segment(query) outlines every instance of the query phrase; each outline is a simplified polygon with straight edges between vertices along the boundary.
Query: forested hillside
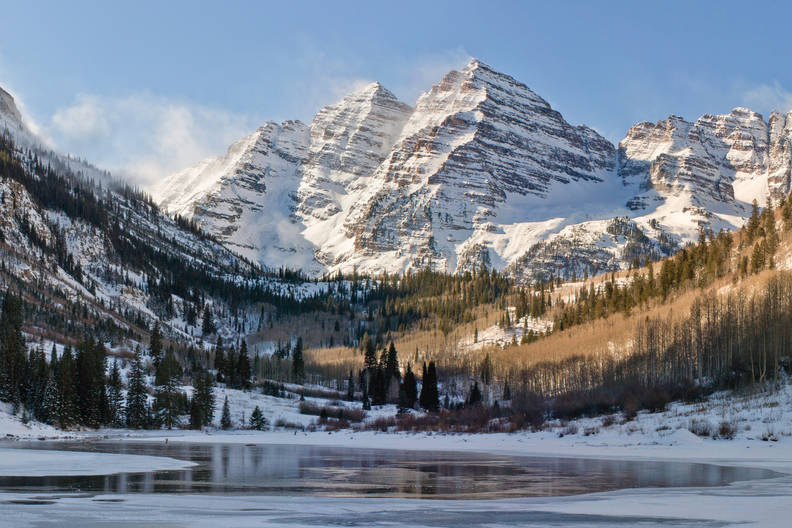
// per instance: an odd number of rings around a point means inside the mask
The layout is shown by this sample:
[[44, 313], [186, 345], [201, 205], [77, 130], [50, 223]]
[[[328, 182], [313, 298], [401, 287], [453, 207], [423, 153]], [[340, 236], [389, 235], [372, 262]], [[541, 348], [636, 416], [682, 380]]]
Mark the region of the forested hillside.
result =
[[[335, 275], [312, 280], [288, 269], [268, 270], [237, 257], [187, 219], [165, 215], [145, 194], [128, 187], [97, 183], [43, 161], [34, 150], [16, 148], [10, 138], [0, 140], [0, 278], [5, 290], [0, 333], [2, 397], [25, 415], [60, 426], [202, 427], [215, 421], [213, 386], [282, 396], [304, 394], [299, 385], [321, 386], [342, 398], [358, 402], [362, 411], [389, 403], [439, 414], [400, 427], [469, 427], [473, 416], [479, 429], [494, 419], [513, 424], [535, 424], [549, 417], [658, 407], [676, 398], [696, 398], [717, 388], [776, 383], [789, 363], [792, 280], [787, 271], [791, 250], [792, 201], [788, 199], [760, 210], [757, 204], [746, 227], [733, 233], [701, 231], [699, 241], [660, 261], [634, 261], [629, 270], [564, 282], [554, 275], [532, 284], [517, 284], [506, 275], [484, 269], [452, 275], [426, 270], [400, 275]], [[327, 412], [309, 405], [302, 410], [327, 419]]]

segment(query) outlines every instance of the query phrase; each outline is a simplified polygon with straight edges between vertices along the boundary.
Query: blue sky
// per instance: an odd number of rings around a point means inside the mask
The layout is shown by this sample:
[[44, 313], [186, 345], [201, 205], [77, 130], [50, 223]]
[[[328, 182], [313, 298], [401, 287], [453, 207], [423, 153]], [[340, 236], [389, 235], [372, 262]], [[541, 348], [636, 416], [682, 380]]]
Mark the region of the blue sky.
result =
[[333, 102], [364, 81], [378, 80], [409, 104], [451, 68], [459, 68], [472, 55], [519, 79], [546, 99], [571, 122], [588, 124], [616, 142], [634, 122], [661, 119], [672, 113], [692, 120], [702, 114], [727, 112], [734, 106], [748, 106], [766, 115], [771, 108], [792, 109], [792, 69], [788, 65], [789, 36], [783, 28], [792, 13], [784, 4], [750, 4], [734, 2], [445, 2], [432, 0], [392, 2], [167, 2], [3, 1], [0, 37], [0, 84], [19, 98], [26, 116], [59, 148], [82, 156], [145, 184], [225, 147], [266, 120], [310, 119], [321, 106]]

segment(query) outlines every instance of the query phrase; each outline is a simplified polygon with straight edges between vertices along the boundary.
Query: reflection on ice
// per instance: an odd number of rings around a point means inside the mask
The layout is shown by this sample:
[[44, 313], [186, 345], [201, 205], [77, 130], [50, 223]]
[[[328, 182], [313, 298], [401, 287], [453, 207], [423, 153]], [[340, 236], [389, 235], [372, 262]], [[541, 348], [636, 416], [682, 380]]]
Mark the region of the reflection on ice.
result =
[[696, 463], [513, 457], [466, 453], [426, 452], [277, 445], [116, 443], [105, 442], [94, 444], [34, 444], [22, 447], [167, 456], [197, 462], [196, 466], [189, 469], [143, 473], [124, 473], [106, 476], [40, 477], [0, 477], [0, 490], [74, 491], [104, 493], [182, 493], [307, 495], [328, 496], [370, 496], [424, 498], [497, 498], [559, 496], [627, 488], [706, 486], [720, 486], [739, 480], [751, 480], [774, 476], [774, 472], [758, 469], [725, 467]]

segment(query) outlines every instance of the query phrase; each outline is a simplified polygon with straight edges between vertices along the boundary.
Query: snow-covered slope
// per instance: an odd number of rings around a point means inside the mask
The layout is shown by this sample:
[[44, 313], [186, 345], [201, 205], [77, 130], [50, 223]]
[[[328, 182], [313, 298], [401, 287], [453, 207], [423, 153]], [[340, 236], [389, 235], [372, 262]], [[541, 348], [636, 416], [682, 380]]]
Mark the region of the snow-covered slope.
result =
[[450, 272], [466, 270], [483, 265], [502, 267], [520, 251], [509, 243], [518, 240], [521, 247], [541, 239], [543, 234], [559, 225], [554, 219], [574, 216], [580, 205], [569, 198], [598, 192], [614, 183], [615, 158], [613, 145], [589, 128], [571, 126], [549, 104], [521, 83], [473, 59], [462, 71], [452, 71], [418, 100], [415, 111], [385, 162], [378, 168], [365, 199], [346, 221], [347, 235], [354, 240], [354, 252], [338, 256], [336, 262], [353, 263], [360, 268], [385, 267], [390, 270], [429, 267]]
[[[225, 157], [212, 159], [173, 175], [151, 189], [157, 201], [168, 210], [195, 218], [200, 225], [235, 249], [267, 266], [295, 265], [312, 272], [357, 268], [368, 271], [395, 271], [424, 266], [454, 271], [482, 265], [502, 267], [520, 256], [531, 245], [580, 217], [580, 208], [569, 197], [589, 198], [593, 192], [611, 196], [622, 187], [615, 175], [616, 161], [615, 148], [590, 128], [571, 126], [538, 95], [513, 79], [473, 59], [462, 71], [453, 71], [419, 99], [414, 110], [376, 82], [321, 110], [310, 126], [303, 152], [292, 158], [296, 186], [253, 186], [250, 182], [265, 182], [273, 167], [266, 155], [253, 163], [256, 133], [233, 145]], [[583, 210], [599, 209], [597, 202]], [[262, 214], [246, 214], [257, 209]]]
[[300, 233], [302, 229], [295, 216], [297, 190], [300, 183], [298, 168], [306, 156], [308, 143], [308, 127], [299, 121], [288, 121], [281, 124], [269, 122], [247, 137], [233, 144], [225, 156], [206, 160], [195, 167], [180, 171], [152, 188], [152, 193], [159, 198], [160, 205], [169, 211], [193, 218], [203, 230], [213, 234], [236, 252], [254, 261], [313, 272], [319, 269], [313, 262], [314, 247]]
[[[29, 342], [67, 342], [81, 337], [84, 332], [129, 352], [157, 320], [168, 337], [201, 346], [218, 334], [226, 338], [258, 329], [264, 313], [261, 303], [277, 305], [284, 298], [295, 305], [330, 286], [266, 273], [182, 219], [171, 218], [152, 204], [146, 195], [109, 180], [100, 187], [89, 174], [71, 167], [91, 167], [40, 146], [40, 139], [30, 131], [9, 95], [1, 92], [0, 111], [4, 126], [0, 145], [0, 292], [10, 288], [21, 293], [31, 305], [25, 321]], [[244, 225], [256, 226], [251, 216], [265, 210], [268, 222], [285, 188], [296, 194], [295, 160], [302, 158], [309, 129], [300, 123], [268, 124], [247, 140], [244, 156], [236, 156], [234, 177], [209, 186], [215, 210], [227, 205], [231, 217], [241, 194], [273, 187], [272, 202], [263, 204], [255, 193], [240, 211]], [[190, 211], [192, 218], [220, 223], [224, 219], [219, 214]], [[202, 315], [218, 329], [203, 335]], [[185, 181], [180, 189], [190, 189], [196, 182]], [[257, 168], [268, 167], [260, 178]], [[284, 217], [290, 216], [289, 207], [284, 206]]]
[[[768, 195], [776, 198], [789, 192], [792, 169], [792, 114], [772, 114], [768, 122], [751, 110], [737, 108], [727, 115], [706, 115], [691, 124], [674, 115], [662, 122], [636, 124], [617, 147], [586, 126], [572, 126], [541, 97], [516, 80], [474, 59], [463, 70], [450, 72], [410, 107], [376, 82], [321, 110], [309, 127], [290, 122], [292, 133], [285, 149], [280, 147], [287, 125], [270, 124], [232, 146], [225, 158], [212, 159], [173, 175], [151, 190], [161, 206], [191, 217], [238, 252], [271, 268], [286, 264], [315, 274], [333, 270], [380, 272], [426, 267], [455, 273], [483, 266], [509, 270], [516, 276], [531, 281], [541, 277], [617, 269], [637, 259], [662, 256], [698, 236], [699, 229], [730, 229], [742, 225], [755, 198], [763, 205]], [[262, 131], [272, 129], [267, 138], [261, 148]]]
[[318, 247], [316, 258], [324, 266], [331, 268], [340, 254], [345, 254], [354, 250], [342, 224], [350, 214], [361, 207], [360, 198], [371, 187], [374, 173], [386, 157], [410, 116], [413, 110], [378, 83], [372, 83], [345, 98], [340, 103], [326, 107], [319, 112], [311, 124], [309, 155], [301, 168], [302, 177], [298, 195], [298, 216], [306, 227], [304, 236]]

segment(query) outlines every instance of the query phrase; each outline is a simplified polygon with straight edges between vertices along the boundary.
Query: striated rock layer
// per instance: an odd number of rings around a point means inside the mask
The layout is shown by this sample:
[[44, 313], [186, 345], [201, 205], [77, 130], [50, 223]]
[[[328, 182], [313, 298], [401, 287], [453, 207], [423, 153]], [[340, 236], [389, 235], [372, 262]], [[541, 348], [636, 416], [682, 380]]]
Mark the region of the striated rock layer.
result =
[[700, 228], [716, 231], [740, 226], [749, 213], [751, 201], [786, 196], [792, 177], [792, 114], [773, 113], [767, 122], [757, 113], [739, 107], [725, 115], [706, 115], [691, 123], [673, 115], [661, 122], [635, 124], [617, 147], [586, 126], [571, 126], [564, 117], [525, 85], [475, 59], [460, 71], [450, 71], [411, 107], [376, 82], [321, 110], [308, 127], [300, 122], [270, 123], [230, 147], [226, 156], [207, 160], [173, 175], [151, 190], [161, 205], [171, 211], [191, 217], [238, 252], [267, 266], [299, 267], [313, 274], [333, 271], [400, 272], [421, 267], [459, 273], [484, 267], [509, 270], [515, 277], [528, 281], [559, 274], [566, 276], [620, 268], [632, 262], [665, 255], [698, 236]]

